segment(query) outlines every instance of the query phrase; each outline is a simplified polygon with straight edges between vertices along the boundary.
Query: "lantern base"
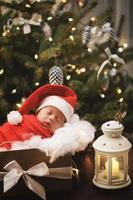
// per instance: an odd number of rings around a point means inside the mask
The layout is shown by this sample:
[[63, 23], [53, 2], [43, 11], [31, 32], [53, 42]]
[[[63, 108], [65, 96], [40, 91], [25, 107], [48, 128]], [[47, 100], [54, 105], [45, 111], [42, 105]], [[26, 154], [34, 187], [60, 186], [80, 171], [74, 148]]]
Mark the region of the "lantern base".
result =
[[95, 179], [95, 176], [93, 179], [93, 184], [98, 187], [100, 188], [107, 189], [117, 189], [124, 188], [130, 185], [131, 184], [131, 180], [129, 176], [128, 177], [128, 181], [125, 183], [118, 185], [105, 185], [102, 183], [97, 182]]

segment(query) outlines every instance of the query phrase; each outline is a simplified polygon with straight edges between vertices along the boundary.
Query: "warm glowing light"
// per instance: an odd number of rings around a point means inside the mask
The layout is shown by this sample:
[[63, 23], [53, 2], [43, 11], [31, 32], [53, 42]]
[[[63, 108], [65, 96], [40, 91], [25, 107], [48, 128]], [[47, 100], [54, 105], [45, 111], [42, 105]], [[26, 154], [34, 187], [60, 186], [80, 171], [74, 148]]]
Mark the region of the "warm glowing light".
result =
[[16, 30], [20, 30], [20, 27], [18, 26], [17, 25]]
[[118, 65], [115, 63], [112, 65], [115, 67]]
[[4, 73], [4, 69], [1, 69], [0, 71], [0, 75], [2, 75]]
[[104, 72], [104, 75], [107, 75], [108, 73], [106, 69]]
[[4, 37], [7, 35], [7, 31], [4, 31], [2, 35]]
[[69, 80], [70, 80], [71, 76], [72, 75], [67, 75], [66, 79]]
[[22, 97], [21, 100], [22, 103], [24, 103], [26, 99], [26, 97]]
[[68, 1], [66, 0], [62, 0], [63, 3], [66, 3]]
[[35, 1], [40, 2], [42, 0], [37, 0]]
[[20, 103], [16, 103], [16, 105], [19, 109], [20, 108], [22, 104]]
[[81, 68], [80, 70], [81, 72], [85, 72], [87, 70], [85, 68]]
[[75, 31], [76, 29], [76, 27], [72, 27], [72, 31]]
[[95, 17], [91, 17], [91, 21], [94, 21], [92, 22], [96, 21], [96, 18]]
[[69, 36], [70, 40], [74, 41], [74, 37], [75, 36], [71, 35]]
[[39, 84], [41, 83], [37, 82], [36, 81], [35, 86], [39, 86]]
[[25, 3], [25, 7], [30, 8], [31, 6], [32, 5], [26, 4]]
[[[113, 157], [112, 160], [112, 179], [115, 178], [119, 178], [120, 174], [119, 166], [119, 162], [117, 161], [115, 157]], [[106, 162], [105, 165], [105, 176], [107, 176], [109, 168], [108, 170], [108, 164], [110, 163]]]
[[101, 94], [103, 93], [100, 94], [101, 98], [105, 98], [105, 94]]
[[41, 22], [42, 22], [42, 18], [40, 18], [36, 21]]
[[123, 43], [123, 47], [126, 48], [128, 47], [128, 44], [127, 43]]
[[36, 59], [38, 59], [38, 54], [35, 54], [34, 57]]
[[84, 6], [84, 2], [80, 1], [78, 3], [80, 7], [83, 7]]
[[12, 94], [15, 94], [16, 93], [16, 89], [13, 89], [12, 92]]
[[72, 69], [75, 69], [77, 67], [75, 65], [71, 65]]
[[79, 74], [82, 72], [78, 69], [76, 69], [76, 73]]
[[53, 19], [53, 18], [54, 17], [50, 16], [48, 17], [47, 18], [48, 22], [49, 21]]
[[89, 51], [87, 52], [92, 52], [92, 49], [90, 48], [86, 49]]
[[117, 88], [117, 93], [120, 94], [122, 93], [122, 90], [119, 88]]
[[123, 100], [125, 99], [121, 98], [120, 97], [119, 102], [123, 102]]
[[123, 48], [121, 47], [119, 47], [118, 50], [119, 52], [123, 52]]
[[51, 42], [54, 40], [52, 39], [54, 38], [50, 37], [47, 39]]
[[71, 22], [75, 19], [72, 18], [68, 18], [68, 21]]

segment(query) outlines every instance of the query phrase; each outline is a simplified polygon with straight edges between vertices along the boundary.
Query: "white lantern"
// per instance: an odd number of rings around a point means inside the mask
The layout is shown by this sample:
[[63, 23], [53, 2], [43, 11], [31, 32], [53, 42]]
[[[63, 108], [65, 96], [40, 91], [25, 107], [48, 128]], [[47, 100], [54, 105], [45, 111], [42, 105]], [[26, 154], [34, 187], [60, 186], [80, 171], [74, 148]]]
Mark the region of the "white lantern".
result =
[[95, 175], [93, 179], [93, 184], [101, 188], [110, 189], [115, 189], [122, 188], [128, 186], [131, 182], [131, 180], [128, 174], [128, 152], [132, 145], [131, 144], [125, 137], [121, 135], [124, 128], [122, 124], [120, 122], [116, 121], [111, 121], [104, 123], [101, 128], [104, 134], [104, 135], [100, 136], [93, 144], [93, 146], [95, 150]]

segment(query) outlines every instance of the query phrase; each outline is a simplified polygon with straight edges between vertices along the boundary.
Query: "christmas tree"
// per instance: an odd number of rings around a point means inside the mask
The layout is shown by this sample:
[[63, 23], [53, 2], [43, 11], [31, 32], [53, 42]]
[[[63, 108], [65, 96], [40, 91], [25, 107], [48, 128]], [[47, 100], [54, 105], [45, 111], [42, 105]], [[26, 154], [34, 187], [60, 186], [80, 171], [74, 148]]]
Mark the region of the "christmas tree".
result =
[[22, 104], [26, 97], [30, 95], [34, 90], [48, 82], [48, 72], [52, 66], [60, 66], [63, 70], [65, 75], [64, 84], [68, 85], [74, 89], [78, 95], [78, 104], [76, 112], [83, 118], [92, 122], [96, 127], [100, 127], [102, 123], [115, 118], [121, 120], [121, 118], [128, 132], [133, 130], [132, 120], [133, 118], [131, 107], [133, 96], [133, 91], [131, 86], [133, 81], [122, 67], [125, 63], [132, 59], [132, 51], [126, 48], [126, 45], [122, 47], [119, 46], [119, 37], [113, 28], [112, 13], [111, 9], [106, 11], [96, 19], [95, 17], [89, 17], [89, 15], [97, 5], [97, 2], [84, 0], [60, 0], [56, 1], [52, 0], [25, 0], [21, 1], [17, 0], [11, 1], [5, 0], [1, 0], [0, 5], [0, 45], [1, 43], [0, 52], [0, 109], [1, 115], [0, 122], [5, 121], [7, 113], [11, 110], [16, 110]]

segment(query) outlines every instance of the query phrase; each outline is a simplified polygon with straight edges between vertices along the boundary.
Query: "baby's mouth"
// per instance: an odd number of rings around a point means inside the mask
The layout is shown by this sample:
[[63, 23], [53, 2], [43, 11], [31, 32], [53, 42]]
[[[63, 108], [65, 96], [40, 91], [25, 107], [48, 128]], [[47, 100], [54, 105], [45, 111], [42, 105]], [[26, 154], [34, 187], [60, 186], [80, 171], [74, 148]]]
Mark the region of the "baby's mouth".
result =
[[42, 125], [46, 127], [48, 129], [50, 129], [51, 126], [49, 122], [43, 122]]

